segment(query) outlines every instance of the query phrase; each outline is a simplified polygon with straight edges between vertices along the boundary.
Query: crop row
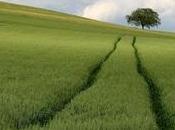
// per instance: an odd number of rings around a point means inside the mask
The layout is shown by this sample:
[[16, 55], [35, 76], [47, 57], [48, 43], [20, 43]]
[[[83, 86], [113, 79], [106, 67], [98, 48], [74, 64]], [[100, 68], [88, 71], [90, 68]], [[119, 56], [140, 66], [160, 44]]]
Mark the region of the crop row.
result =
[[74, 130], [81, 129], [93, 130], [108, 129], [139, 129], [157, 129], [157, 125], [155, 121], [154, 114], [150, 109], [151, 105], [149, 99], [149, 95], [147, 85], [137, 72], [135, 55], [133, 49], [131, 45], [132, 37], [126, 37], [118, 44], [117, 49], [103, 66], [98, 76], [96, 81], [93, 86], [78, 96], [69, 103], [63, 111], [59, 112], [52, 122], [50, 122], [47, 126], [42, 128], [38, 126], [34, 126], [29, 128], [29, 130], [55, 130], [60, 129], [65, 130], [70, 129]]
[[[138, 40], [138, 44], [136, 44], [137, 47], [141, 56], [142, 61], [145, 67], [154, 81], [159, 91], [160, 98], [163, 109], [163, 114], [160, 110], [157, 114], [159, 121], [157, 121], [162, 125], [162, 129], [171, 130], [175, 129], [175, 115], [174, 117], [175, 109], [175, 105], [174, 101], [175, 97], [175, 55], [174, 47], [175, 49], [174, 39], [160, 39], [154, 38], [147, 40], [144, 38], [139, 38]], [[158, 110], [162, 109], [158, 108]], [[164, 118], [161, 117], [164, 116]]]
[[103, 58], [111, 49], [115, 40], [116, 35], [84, 33], [82, 32], [75, 32], [64, 30], [58, 30], [56, 31], [49, 28], [31, 27], [21, 25], [10, 25], [6, 28], [2, 28], [3, 31], [0, 32], [0, 95], [0, 129], [4, 130], [15, 127], [19, 128], [25, 124], [28, 123], [31, 117], [35, 117], [37, 112], [43, 111], [45, 115], [53, 104], [60, 104], [61, 108], [62, 103], [69, 99], [74, 93], [78, 91], [87, 79], [89, 73], [97, 63], [101, 62]]

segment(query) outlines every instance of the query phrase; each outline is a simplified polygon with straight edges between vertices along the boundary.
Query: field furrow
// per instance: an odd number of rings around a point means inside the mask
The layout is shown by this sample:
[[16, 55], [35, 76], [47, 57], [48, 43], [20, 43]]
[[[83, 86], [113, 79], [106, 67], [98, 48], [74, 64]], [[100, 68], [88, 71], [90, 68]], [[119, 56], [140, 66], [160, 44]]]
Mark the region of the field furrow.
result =
[[[62, 102], [56, 102], [60, 100], [59, 99], [54, 102], [48, 106], [41, 108], [38, 112], [31, 115], [28, 119], [21, 121], [18, 123], [17, 121], [17, 125], [16, 128], [18, 129], [22, 129], [31, 125], [37, 124], [41, 126], [43, 126], [47, 125], [48, 122], [53, 119], [57, 112], [59, 112], [63, 110], [65, 106], [71, 102], [71, 100], [72, 100], [81, 93], [81, 92], [86, 90], [93, 85], [96, 79], [97, 74], [100, 72], [102, 66], [108, 59], [111, 55], [116, 49], [118, 43], [121, 39], [122, 38], [118, 38], [118, 39], [114, 44], [113, 48], [112, 49], [101, 61], [102, 62], [97, 63], [88, 74], [87, 79], [81, 86], [82, 87], [77, 87], [76, 91], [74, 91], [71, 95], [66, 97], [64, 101], [63, 99]], [[26, 121], [27, 120], [27, 123]]]
[[175, 76], [175, 54], [174, 47], [175, 49], [174, 39], [162, 39], [152, 38], [145, 40], [145, 38], [138, 38], [138, 41], [136, 45], [139, 50], [140, 57], [144, 66], [146, 69], [145, 75], [146, 74], [150, 75], [148, 76], [150, 77], [146, 77], [149, 83], [152, 87], [149, 92], [153, 92], [152, 99], [154, 100], [153, 103], [154, 110], [157, 118], [157, 122], [159, 125], [160, 129], [169, 130], [174, 130], [175, 128], [175, 118], [171, 115], [174, 115], [175, 111], [175, 106], [174, 102], [175, 98], [175, 80], [174, 82]]
[[[21, 128], [28, 124], [35, 123], [36, 120], [43, 123], [47, 122], [48, 118], [52, 118], [54, 112], [63, 107], [65, 103], [69, 101], [74, 94], [81, 90], [82, 85], [87, 81], [88, 74], [106, 55], [110, 51], [116, 39], [116, 34], [90, 33], [86, 32], [80, 24], [79, 28], [82, 28], [81, 32], [69, 30], [57, 30], [52, 28], [48, 28], [46, 22], [43, 28], [34, 26], [28, 26], [21, 24], [10, 24], [6, 27], [2, 27], [0, 33], [0, 107], [0, 129], [5, 130], [9, 128]], [[35, 19], [32, 23], [39, 24], [41, 20]], [[23, 17], [23, 21], [28, 23], [28, 18]], [[8, 21], [7, 16], [3, 17], [3, 19]], [[18, 15], [17, 19], [21, 17]], [[13, 18], [14, 22], [15, 18]]]
[[35, 126], [28, 128], [30, 130], [59, 130], [57, 129], [66, 130], [80, 130], [84, 129], [89, 130], [118, 130], [116, 129], [123, 130], [127, 129], [136, 130], [157, 130], [156, 122], [154, 118], [154, 114], [151, 110], [151, 105], [149, 101], [149, 94], [147, 89], [147, 85], [137, 72], [136, 67], [136, 62], [133, 49], [131, 44], [132, 38], [130, 37], [124, 37], [120, 43], [117, 47], [117, 51], [112, 54], [108, 61], [104, 64], [102, 69], [98, 75], [96, 81], [91, 88], [83, 92], [78, 96], [73, 99], [70, 104], [68, 104], [64, 110], [58, 113], [56, 117], [45, 127]]
[[163, 105], [160, 92], [159, 88], [155, 82], [155, 80], [154, 82], [151, 76], [142, 63], [141, 58], [140, 60], [139, 52], [135, 45], [136, 43], [136, 37], [133, 38], [133, 43], [132, 45], [134, 49], [135, 53], [136, 61], [137, 59], [137, 70], [138, 72], [145, 81], [147, 83], [149, 92], [150, 101], [152, 106], [152, 110], [155, 115], [156, 120], [157, 124], [159, 127], [159, 129], [169, 129], [170, 127], [170, 123], [171, 125], [170, 121], [167, 116], [167, 113]]
[[[156, 130], [160, 129], [165, 130], [175, 130], [175, 37], [175, 33], [158, 31], [144, 30], [103, 22], [63, 13], [37, 8], [0, 2], [0, 130]], [[88, 3], [81, 2], [80, 5]], [[61, 6], [66, 6], [64, 5], [57, 3]]]

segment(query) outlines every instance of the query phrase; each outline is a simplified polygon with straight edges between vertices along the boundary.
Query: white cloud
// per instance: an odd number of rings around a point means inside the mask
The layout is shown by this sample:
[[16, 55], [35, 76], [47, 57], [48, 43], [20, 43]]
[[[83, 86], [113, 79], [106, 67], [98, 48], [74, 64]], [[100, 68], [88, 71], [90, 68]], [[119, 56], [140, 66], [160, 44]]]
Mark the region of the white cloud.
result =
[[161, 28], [170, 30], [174, 31], [175, 29], [175, 24], [174, 26], [175, 21], [174, 16], [175, 18], [175, 0], [147, 0], [147, 3], [145, 0], [144, 5], [144, 6], [149, 7], [150, 7], [157, 10], [159, 13], [162, 20], [162, 24]]
[[[163, 24], [162, 27], [166, 28], [166, 27], [171, 25], [172, 27], [175, 22], [175, 19], [171, 18], [174, 17], [175, 17], [175, 0], [134, 0], [97, 0], [92, 4], [87, 6], [83, 11], [82, 17], [83, 16], [89, 18], [106, 21], [109, 22], [113, 22], [126, 23], [125, 20], [125, 15], [129, 14], [131, 11], [137, 8], [141, 8], [143, 7], [148, 8], [152, 8], [159, 12], [160, 16], [163, 20], [162, 21]], [[169, 25], [167, 25], [168, 23]]]
[[[175, 10], [175, 0], [137, 0], [137, 2], [134, 0], [97, 0], [97, 1], [90, 5], [89, 5], [85, 8], [83, 12], [83, 16], [91, 18], [98, 18], [96, 19], [107, 17], [111, 15], [111, 12], [114, 16], [114, 13], [119, 15], [124, 13], [131, 12], [131, 10], [133, 10], [137, 8], [146, 7], [155, 9], [162, 15], [172, 15]], [[108, 16], [107, 14], [108, 12]], [[117, 12], [114, 12], [115, 11]]]
[[83, 11], [82, 17], [83, 16], [84, 17], [100, 20], [111, 22], [109, 21], [113, 20], [111, 21], [117, 20], [117, 18], [124, 17], [124, 15], [127, 15], [125, 14], [130, 12], [129, 11], [137, 5], [131, 3], [133, 3], [132, 1], [134, 0], [129, 0], [125, 1], [119, 0], [99, 0], [97, 1], [96, 2], [92, 4], [87, 6]]
[[161, 17], [173, 16], [174, 15], [175, 7], [175, 0], [148, 0], [144, 2], [144, 6], [147, 7], [149, 7], [155, 9], [160, 13]]
[[160, 16], [162, 20], [162, 26], [160, 26], [164, 29], [168, 29], [175, 30], [175, 23], [175, 12], [175, 0], [0, 0], [1, 1], [11, 2], [21, 4], [29, 5], [33, 6], [46, 8], [64, 12], [71, 13], [79, 15], [90, 18], [104, 21], [117, 23], [126, 24], [125, 15], [129, 14], [133, 10], [137, 8], [147, 7], [152, 8], [159, 12]]
[[117, 16], [116, 14], [119, 10], [119, 9], [117, 5], [118, 4], [113, 4], [113, 1], [111, 0], [104, 0], [102, 1], [98, 1], [93, 4], [86, 7], [83, 12], [83, 17], [85, 17], [99, 20], [110, 21], [113, 19]]

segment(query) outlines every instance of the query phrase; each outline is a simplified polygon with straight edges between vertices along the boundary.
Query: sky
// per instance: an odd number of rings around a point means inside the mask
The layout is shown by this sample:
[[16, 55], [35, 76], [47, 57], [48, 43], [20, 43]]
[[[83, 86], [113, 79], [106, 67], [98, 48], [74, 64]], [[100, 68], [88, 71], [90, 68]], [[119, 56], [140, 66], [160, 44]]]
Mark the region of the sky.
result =
[[2, 1], [19, 4], [32, 6], [44, 8], [53, 10], [67, 13], [81, 16], [85, 17], [102, 21], [114, 23], [119, 24], [127, 25], [127, 24], [125, 17], [128, 13], [129, 14], [134, 10], [138, 8], [151, 8], [158, 12], [162, 21], [161, 20], [162, 24], [159, 28], [161, 30], [171, 31], [175, 31], [175, 0], [0, 0], [1, 1]]

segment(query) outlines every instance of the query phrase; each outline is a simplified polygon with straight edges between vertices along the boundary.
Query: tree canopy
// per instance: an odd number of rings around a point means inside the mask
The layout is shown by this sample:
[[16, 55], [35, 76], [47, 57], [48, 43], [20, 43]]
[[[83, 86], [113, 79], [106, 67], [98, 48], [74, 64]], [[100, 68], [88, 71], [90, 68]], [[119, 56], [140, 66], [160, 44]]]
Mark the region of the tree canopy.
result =
[[159, 14], [153, 10], [149, 8], [140, 8], [136, 10], [131, 13], [131, 15], [127, 15], [126, 18], [128, 23], [131, 24], [138, 26], [141, 26], [143, 30], [146, 27], [150, 29], [152, 27], [157, 26], [161, 24], [161, 21], [159, 17]]

